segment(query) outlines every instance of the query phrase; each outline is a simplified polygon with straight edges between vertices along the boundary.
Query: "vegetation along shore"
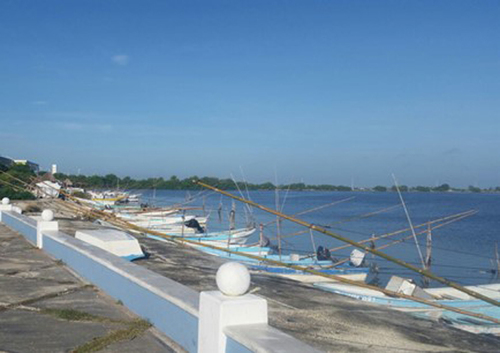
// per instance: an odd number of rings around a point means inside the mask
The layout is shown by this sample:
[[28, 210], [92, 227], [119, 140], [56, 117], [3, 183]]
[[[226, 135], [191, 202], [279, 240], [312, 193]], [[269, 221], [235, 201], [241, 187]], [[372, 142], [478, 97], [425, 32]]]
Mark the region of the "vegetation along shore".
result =
[[[75, 186], [87, 188], [115, 188], [118, 186], [125, 189], [154, 189], [177, 190], [197, 190], [201, 188], [191, 181], [198, 180], [210, 185], [215, 185], [219, 188], [225, 190], [243, 189], [256, 190], [274, 190], [276, 185], [270, 182], [255, 183], [236, 182], [230, 178], [220, 179], [216, 177], [202, 177], [194, 176], [183, 179], [179, 179], [176, 175], [172, 176], [168, 179], [162, 177], [142, 179], [134, 179], [128, 176], [121, 178], [113, 174], [108, 174], [104, 176], [94, 175], [90, 176], [80, 175], [69, 175], [58, 173], [54, 176], [60, 180], [70, 180]], [[277, 187], [284, 189], [288, 189], [298, 191], [365, 191], [388, 192], [395, 192], [397, 188], [378, 185], [373, 187], [354, 187], [342, 185], [335, 185], [325, 184], [313, 185], [307, 184], [301, 183], [282, 184]], [[500, 186], [481, 189], [475, 186], [470, 186], [466, 188], [461, 188], [453, 187], [446, 183], [435, 187], [425, 186], [412, 186], [400, 185], [399, 189], [404, 192], [409, 191], [416, 192], [500, 192]]]

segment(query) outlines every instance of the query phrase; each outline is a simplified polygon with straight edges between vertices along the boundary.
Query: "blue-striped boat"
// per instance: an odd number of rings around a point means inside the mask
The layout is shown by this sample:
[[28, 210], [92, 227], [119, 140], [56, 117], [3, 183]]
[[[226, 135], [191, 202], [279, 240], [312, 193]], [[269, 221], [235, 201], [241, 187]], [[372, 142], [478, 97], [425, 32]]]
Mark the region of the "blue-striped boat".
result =
[[[496, 324], [492, 322], [447, 310], [437, 308], [418, 302], [403, 298], [391, 297], [375, 290], [339, 283], [314, 283], [314, 286], [323, 290], [349, 297], [359, 300], [388, 307], [400, 311], [407, 312], [417, 317], [429, 319], [439, 319], [457, 328], [476, 333], [483, 333], [500, 334], [500, 325]], [[467, 294], [450, 287], [441, 287], [443, 288], [418, 289], [425, 295], [425, 299], [431, 301], [444, 305], [477, 313], [486, 315], [500, 320], [500, 308], [481, 300], [472, 297]], [[500, 283], [474, 286], [466, 286], [466, 288], [496, 300], [500, 300]], [[405, 293], [414, 295], [414, 293]]]

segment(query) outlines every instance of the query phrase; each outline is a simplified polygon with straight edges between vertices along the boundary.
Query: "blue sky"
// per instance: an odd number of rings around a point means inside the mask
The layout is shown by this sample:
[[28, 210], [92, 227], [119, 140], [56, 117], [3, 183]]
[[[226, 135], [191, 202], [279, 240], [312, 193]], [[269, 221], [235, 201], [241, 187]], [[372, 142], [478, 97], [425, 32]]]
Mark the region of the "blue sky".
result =
[[251, 182], [274, 181], [276, 173], [280, 183], [294, 182], [367, 185], [391, 185], [391, 173], [395, 173], [402, 185], [433, 185], [446, 182], [458, 186], [477, 185], [483, 187], [500, 185], [500, 2], [494, 1], [71, 1], [1, 1], [0, 10], [0, 155], [37, 161], [46, 169], [54, 162], [65, 173], [129, 175], [133, 177], [209, 176], [241, 178], [241, 169]]

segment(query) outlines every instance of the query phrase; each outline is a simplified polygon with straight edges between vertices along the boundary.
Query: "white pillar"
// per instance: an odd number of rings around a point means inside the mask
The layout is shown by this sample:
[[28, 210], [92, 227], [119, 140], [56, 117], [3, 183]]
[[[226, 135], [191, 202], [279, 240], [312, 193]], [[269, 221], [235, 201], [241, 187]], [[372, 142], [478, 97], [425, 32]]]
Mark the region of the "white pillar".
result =
[[0, 223], [2, 220], [2, 211], [12, 211], [13, 207], [10, 203], [10, 199], [6, 197], [5, 197], [1, 200], [0, 207]]
[[58, 223], [57, 221], [53, 221], [53, 211], [47, 209], [42, 212], [41, 220], [37, 220], [37, 247], [41, 249], [43, 248], [43, 236], [42, 232], [45, 231], [58, 231]]
[[198, 353], [225, 353], [227, 338], [223, 331], [225, 327], [233, 325], [268, 324], [267, 300], [252, 294], [246, 294], [250, 284], [250, 276], [246, 267], [241, 264], [234, 262], [230, 262], [221, 266], [217, 273], [217, 284], [220, 291], [200, 292], [199, 322], [198, 343]]

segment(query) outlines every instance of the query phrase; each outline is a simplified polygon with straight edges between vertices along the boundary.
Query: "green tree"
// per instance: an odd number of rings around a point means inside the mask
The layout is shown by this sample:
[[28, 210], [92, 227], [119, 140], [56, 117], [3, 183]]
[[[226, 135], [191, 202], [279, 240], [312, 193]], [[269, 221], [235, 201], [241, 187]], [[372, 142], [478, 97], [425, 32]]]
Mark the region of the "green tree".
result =
[[[404, 185], [400, 185], [399, 187], [398, 185], [400, 192], [407, 192], [409, 190], [408, 186]], [[396, 192], [397, 190], [396, 186], [392, 186], [391, 189], [391, 191]]]
[[475, 187], [471, 185], [471, 186], [468, 187], [469, 192], [478, 193], [482, 192], [480, 191], [482, 190], [478, 187]]
[[446, 192], [450, 190], [450, 185], [445, 183], [446, 184], [443, 184], [437, 187], [433, 188], [434, 191], [442, 192]]

